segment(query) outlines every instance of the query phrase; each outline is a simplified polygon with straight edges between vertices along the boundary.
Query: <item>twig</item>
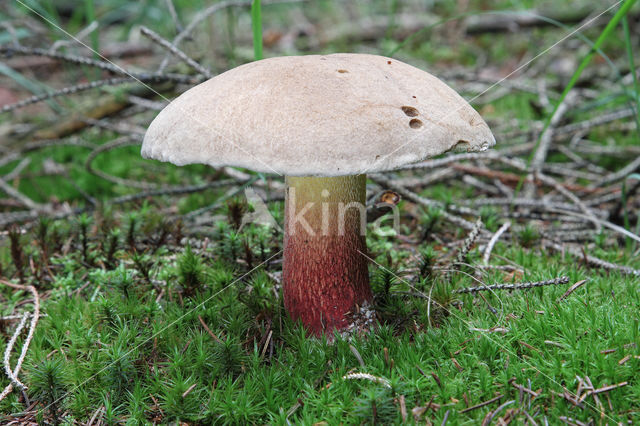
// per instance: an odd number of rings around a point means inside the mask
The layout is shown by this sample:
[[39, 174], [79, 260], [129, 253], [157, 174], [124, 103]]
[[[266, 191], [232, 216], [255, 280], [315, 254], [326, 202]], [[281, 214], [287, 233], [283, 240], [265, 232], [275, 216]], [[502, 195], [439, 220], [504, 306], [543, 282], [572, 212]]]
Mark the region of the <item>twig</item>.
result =
[[134, 81], [134, 80], [128, 77], [124, 77], [122, 78], [115, 78], [93, 81], [88, 83], [84, 83], [67, 87], [51, 92], [39, 95], [35, 95], [15, 103], [3, 106], [0, 113], [4, 113], [18, 109], [32, 104], [62, 96], [75, 94], [80, 92], [97, 88], [116, 85]]
[[48, 51], [55, 52], [64, 46], [68, 46], [76, 43], [76, 39], [79, 40], [83, 40], [89, 34], [96, 30], [99, 26], [98, 21], [92, 21], [91, 23], [74, 35], [73, 39], [62, 39], [56, 40], [50, 47]]
[[21, 353], [11, 374], [8, 373], [12, 382], [5, 388], [0, 396], [0, 400], [1, 400], [12, 391], [14, 385], [21, 390], [25, 390], [26, 386], [19, 381], [17, 377], [27, 353], [28, 348], [35, 332], [35, 329], [39, 318], [40, 308], [39, 296], [34, 286], [30, 285], [26, 286], [12, 283], [5, 280], [0, 280], [0, 283], [4, 284], [12, 288], [20, 290], [27, 290], [31, 292], [33, 296], [33, 301], [34, 309], [27, 338], [24, 341]]
[[[622, 108], [609, 113], [601, 114], [593, 118], [581, 122], [569, 124], [564, 126], [558, 127], [555, 132], [556, 136], [559, 138], [565, 138], [571, 134], [588, 131], [592, 128], [614, 121], [635, 116], [635, 112], [634, 108]], [[584, 145], [579, 149], [583, 152]]]
[[114, 198], [108, 202], [111, 204], [121, 204], [145, 198], [158, 196], [173, 195], [184, 195], [222, 187], [245, 183], [234, 179], [223, 179], [198, 185], [176, 186], [141, 192], [134, 194], [126, 195]]
[[587, 282], [586, 278], [585, 280], [581, 280], [575, 283], [562, 295], [558, 298], [558, 302], [565, 299], [577, 289], [583, 285]]
[[618, 171], [602, 178], [595, 186], [600, 187], [611, 183], [623, 179], [640, 168], [640, 157], [637, 158]]
[[10, 185], [6, 183], [4, 179], [0, 178], [0, 190], [4, 191], [6, 194], [20, 202], [21, 204], [30, 209], [35, 211], [40, 212], [44, 210], [44, 206], [40, 204], [35, 202], [28, 197], [17, 190]]
[[588, 218], [595, 226], [597, 231], [600, 232], [601, 228], [601, 224], [598, 220], [594, 213], [575, 195], [567, 189], [561, 185], [554, 179], [541, 173], [542, 172], [537, 172], [537, 177], [543, 182], [551, 186], [568, 199], [578, 206], [579, 209], [583, 211]]
[[614, 224], [609, 221], [590, 216], [582, 215], [578, 213], [570, 211], [565, 211], [561, 209], [558, 209], [557, 212], [577, 217], [581, 217], [587, 219], [598, 222], [600, 224], [610, 229], [619, 233], [636, 241], [640, 242], [640, 236], [633, 233], [620, 226]]
[[91, 426], [93, 423], [98, 417], [102, 412], [102, 411], [104, 408], [104, 406], [100, 406], [93, 414], [88, 423], [87, 422], [87, 426]]
[[12, 181], [12, 180], [17, 178], [20, 174], [31, 162], [31, 158], [29, 157], [24, 157], [20, 162], [12, 171], [5, 175], [2, 179], [6, 182]]
[[570, 277], [564, 276], [561, 277], [543, 281], [508, 284], [497, 284], [486, 286], [487, 285], [482, 285], [474, 287], [470, 287], [454, 290], [454, 293], [458, 293], [462, 294], [467, 293], [473, 293], [483, 291], [506, 290], [527, 290], [532, 288], [550, 285], [559, 285], [568, 283]]
[[514, 387], [522, 392], [527, 393], [535, 398], [536, 398], [540, 395], [539, 394], [528, 388], [515, 382], [515, 377], [509, 380], [509, 383]]
[[[475, 242], [478, 236], [483, 224], [481, 218], [478, 218], [470, 232], [460, 248], [458, 253], [455, 259], [452, 263], [448, 268], [450, 271], [454, 271], [459, 269], [464, 262], [469, 251]], [[450, 278], [451, 272], [447, 272], [447, 278]]]
[[46, 49], [25, 47], [21, 46], [0, 46], [0, 54], [7, 56], [14, 54], [30, 55], [35, 56], [42, 56], [77, 64], [89, 66], [121, 75], [124, 75], [138, 80], [155, 79], [158, 81], [173, 81], [177, 83], [188, 84], [198, 83], [198, 79], [191, 76], [167, 73], [137, 73], [129, 71], [115, 64], [103, 61], [95, 60], [90, 58], [52, 52]]
[[441, 426], [445, 426], [448, 420], [449, 414], [450, 414], [450, 410], [447, 410], [445, 413], [445, 414], [441, 423]]
[[138, 96], [132, 95], [128, 95], [127, 99], [131, 104], [139, 106], [143, 108], [155, 111], [160, 111], [165, 108], [169, 103], [165, 101], [154, 101]]
[[[562, 119], [575, 99], [575, 94], [570, 92], [557, 107], [546, 128], [540, 136], [540, 140], [531, 162], [530, 169], [531, 172], [534, 176], [541, 171], [553, 139], [554, 129]], [[528, 194], [526, 190], [524, 194]], [[530, 197], [533, 194], [529, 194]]]
[[[227, 1], [223, 1], [214, 4], [197, 14], [187, 26], [173, 39], [172, 44], [178, 47], [183, 40], [190, 36], [191, 33], [200, 23], [211, 15], [221, 10], [231, 7], [246, 7], [251, 6], [252, 0], [231, 0]], [[282, 3], [296, 3], [306, 1], [304, 0], [278, 0], [274, 1], [266, 1], [262, 3], [264, 5]], [[169, 62], [169, 58], [165, 57], [158, 69], [158, 72], [162, 72], [167, 66]]]
[[629, 383], [626, 381], [620, 383], [612, 385], [605, 386], [600, 388], [591, 390], [589, 393], [593, 395], [605, 392], [608, 392], [614, 389], [626, 386]]
[[490, 425], [494, 417], [504, 408], [513, 403], [515, 403], [515, 400], [510, 400], [502, 404], [494, 411], [487, 414], [483, 420], [482, 425], [482, 426], [486, 426]]
[[187, 55], [173, 44], [162, 37], [152, 30], [144, 26], [140, 28], [141, 33], [149, 38], [157, 44], [169, 51], [172, 54], [183, 61], [194, 69], [194, 70], [203, 75], [208, 79], [212, 77], [211, 71], [206, 68], [196, 61]]
[[464, 409], [460, 411], [461, 414], [478, 409], [491, 404], [495, 402], [500, 400], [503, 396], [502, 394], [499, 395], [486, 401], [482, 402], [478, 404]]
[[21, 320], [17, 326], [5, 349], [3, 363], [6, 375], [11, 380], [11, 384], [5, 388], [0, 396], [0, 401], [4, 399], [12, 390], [12, 385], [20, 389], [24, 389], [24, 385], [18, 380], [17, 375], [18, 374], [11, 370], [10, 361], [11, 353], [17, 339], [24, 327], [29, 316], [29, 312], [25, 312], [22, 316]]
[[[400, 194], [404, 198], [415, 203], [428, 207], [434, 207], [445, 208], [442, 204], [438, 202], [424, 198], [413, 192], [405, 188], [394, 183], [392, 180], [385, 176], [380, 174], [371, 174], [369, 177], [374, 181]], [[470, 231], [474, 228], [474, 224], [460, 217], [454, 215], [444, 210], [442, 212], [442, 218], [462, 228]]]
[[367, 373], [350, 373], [342, 377], [345, 380], [357, 379], [360, 380], [366, 380], [383, 385], [384, 387], [391, 388], [390, 382], [386, 379], [382, 377], [378, 377]]
[[175, 26], [178, 32], [182, 31], [183, 30], [183, 26], [180, 21], [178, 16], [174, 5], [172, 0], [166, 0], [167, 7], [168, 9]]
[[579, 258], [584, 258], [588, 263], [601, 268], [620, 271], [624, 274], [640, 276], [640, 271], [630, 267], [618, 265], [587, 254], [583, 254], [580, 250], [569, 246], [565, 247], [559, 244], [549, 241], [544, 241], [544, 245], [549, 248], [551, 248], [559, 252], [567, 251]]
[[486, 247], [483, 257], [483, 263], [487, 266], [489, 263], [489, 259], [492, 251], [496, 243], [499, 239], [503, 233], [507, 231], [511, 224], [511, 221], [505, 222], [491, 238], [489, 242]]
[[182, 395], [182, 398], [186, 398], [189, 394], [197, 385], [197, 383], [193, 383]]
[[409, 164], [399, 167], [398, 170], [411, 170], [418, 169], [435, 168], [445, 166], [449, 164], [466, 160], [491, 159], [495, 158], [498, 156], [493, 150], [481, 153], [466, 153], [450, 155], [440, 159], [430, 160]]
[[210, 336], [218, 343], [223, 343], [221, 339], [216, 336], [210, 329], [204, 321], [200, 315], [198, 315], [198, 318], [200, 322]]

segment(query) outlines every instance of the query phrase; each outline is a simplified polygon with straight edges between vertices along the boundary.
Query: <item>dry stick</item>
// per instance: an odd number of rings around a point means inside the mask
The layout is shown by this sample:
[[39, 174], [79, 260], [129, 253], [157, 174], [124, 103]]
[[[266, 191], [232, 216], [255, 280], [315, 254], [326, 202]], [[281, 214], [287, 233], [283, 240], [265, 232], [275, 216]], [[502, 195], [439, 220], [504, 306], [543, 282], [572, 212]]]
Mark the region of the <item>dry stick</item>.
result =
[[0, 53], [4, 56], [9, 56], [13, 54], [29, 55], [34, 56], [41, 56], [82, 65], [89, 66], [121, 75], [140, 80], [149, 79], [156, 79], [159, 81], [173, 81], [177, 83], [188, 84], [198, 83], [198, 79], [191, 76], [167, 73], [141, 73], [131, 72], [115, 64], [103, 61], [95, 60], [90, 58], [52, 52], [46, 49], [25, 47], [21, 46], [1, 46]]
[[475, 242], [483, 225], [481, 218], [478, 218], [473, 227], [464, 241], [455, 259], [450, 266], [447, 267], [449, 271], [445, 274], [445, 279], [449, 280], [452, 274], [452, 271], [457, 271], [464, 262], [466, 257], [469, 251]]
[[[9, 316], [0, 317], [0, 321], [13, 321], [17, 320], [22, 319], [23, 315], [7, 315]], [[42, 318], [48, 316], [45, 314], [40, 314], [41, 319]]]
[[[253, 0], [243, 0], [237, 1], [230, 0], [232, 1], [224, 1], [214, 4], [196, 15], [192, 21], [173, 39], [172, 44], [178, 47], [183, 40], [190, 36], [191, 33], [200, 23], [211, 15], [221, 10], [231, 7], [246, 7], [251, 6]], [[294, 3], [303, 2], [306, 0], [282, 0], [278, 1], [266, 1], [261, 4], [265, 5], [283, 3]], [[158, 69], [158, 72], [162, 72], [167, 66], [169, 62], [169, 57], [166, 55]]]
[[386, 379], [382, 377], [378, 377], [367, 373], [349, 373], [341, 378], [345, 380], [354, 379], [366, 380], [383, 385], [384, 387], [391, 388], [390, 382]]
[[[527, 207], [545, 212], [558, 214], [562, 211], [570, 211], [574, 212], [578, 208], [573, 204], [558, 202], [551, 202], [544, 199], [540, 200], [520, 198], [480, 198], [477, 199], [462, 201], [465, 207], [468, 206], [474, 206], [474, 207], [486, 205], [495, 206], [507, 206], [511, 205]], [[520, 217], [517, 215], [512, 215], [512, 217]], [[596, 213], [605, 214], [602, 212], [593, 212]]]
[[27, 319], [29, 315], [29, 312], [25, 312], [22, 316], [21, 320], [15, 330], [5, 349], [3, 361], [5, 372], [8, 378], [11, 380], [12, 384], [8, 385], [3, 391], [0, 395], [0, 402], [10, 393], [13, 388], [12, 385], [14, 385], [22, 390], [25, 386], [17, 380], [16, 373], [13, 372], [10, 365], [10, 358], [13, 347], [17, 339], [25, 325]]
[[31, 157], [24, 157], [20, 162], [14, 169], [3, 177], [3, 181], [7, 182], [11, 181], [17, 178], [24, 169], [29, 165], [31, 161]]
[[24, 360], [30, 343], [33, 337], [37, 323], [39, 318], [40, 308], [39, 296], [34, 286], [30, 285], [26, 286], [12, 283], [5, 280], [0, 280], [1, 283], [18, 290], [28, 290], [32, 293], [34, 309], [28, 334], [23, 344], [22, 350], [20, 355], [10, 377], [12, 383], [9, 384], [0, 395], [0, 400], [1, 400], [12, 391], [14, 385], [23, 390], [27, 388], [18, 380], [17, 376]]
[[[571, 94], [566, 96], [560, 105], [556, 109], [548, 125], [540, 136], [540, 141], [532, 159], [529, 170], [529, 178], [533, 179], [539, 173], [540, 173], [544, 164], [553, 139], [554, 130], [565, 114], [573, 102], [575, 95]], [[524, 191], [524, 198], [533, 198], [535, 190], [535, 187], [531, 184], [526, 184]]]
[[592, 210], [587, 207], [577, 196], [561, 185], [554, 179], [541, 173], [542, 172], [537, 172], [537, 178], [543, 182], [551, 186], [568, 199], [578, 206], [579, 209], [583, 211], [588, 218], [595, 226], [598, 233], [601, 229], [601, 224], [596, 217]]
[[197, 383], [193, 383], [182, 395], [182, 398], [186, 398], [189, 394], [197, 385]]
[[36, 103], [62, 96], [75, 94], [80, 92], [102, 87], [122, 84], [135, 81], [127, 76], [122, 78], [115, 78], [93, 81], [88, 83], [84, 83], [67, 87], [51, 92], [39, 95], [35, 95], [15, 103], [3, 106], [0, 113], [4, 113], [18, 109]]
[[556, 129], [555, 134], [560, 138], [564, 138], [568, 135], [580, 132], [584, 132], [589, 130], [594, 127], [609, 123], [613, 121], [620, 120], [626, 118], [633, 117], [635, 113], [634, 108], [622, 108], [608, 113], [599, 115], [591, 119], [576, 123], [574, 123], [559, 127]]
[[[455, 163], [451, 166], [454, 170], [500, 180], [500, 181], [516, 183], [523, 179], [525, 183], [537, 186], [542, 185], [537, 180], [526, 177], [524, 178], [517, 174], [487, 169], [480, 168], [464, 164]], [[557, 183], [560, 185], [568, 189], [586, 192], [593, 192], [600, 191], [596, 188], [589, 188], [568, 183]], [[518, 165], [523, 166], [520, 162], [514, 159], [509, 159], [505, 157], [496, 157], [494, 158], [502, 162], [506, 162], [510, 165]]]
[[27, 56], [41, 56], [77, 64], [89, 66], [114, 73], [119, 74], [123, 74], [123, 69], [111, 63], [92, 59], [87, 57], [65, 54], [51, 51], [47, 49], [26, 47], [22, 46], [0, 46], [0, 53], [4, 56], [10, 56], [14, 54], [19, 54]]
[[628, 385], [628, 381], [624, 381], [617, 384], [605, 386], [600, 388], [589, 391], [589, 393], [594, 395], [597, 394], [610, 391], [614, 389]]
[[155, 111], [160, 111], [165, 108], [169, 103], [165, 101], [154, 101], [141, 97], [133, 95], [127, 95], [127, 99], [131, 104], [147, 109]]
[[504, 396], [501, 394], [489, 400], [482, 402], [478, 404], [464, 409], [460, 411], [460, 415], [461, 414], [478, 409], [491, 404], [501, 399]]
[[93, 423], [101, 413], [104, 408], [104, 406], [101, 406], [95, 411], [87, 424], [87, 426], [91, 426]]
[[545, 247], [550, 248], [559, 252], [567, 251], [573, 255], [579, 258], [585, 259], [587, 263], [601, 268], [620, 271], [624, 274], [631, 275], [640, 276], [640, 271], [630, 267], [618, 265], [598, 258], [582, 252], [580, 249], [571, 247], [564, 247], [561, 245], [554, 242], [545, 240], [543, 243]]
[[[252, 5], [252, 0], [245, 0], [243, 1], [224, 1], [214, 4], [196, 15], [192, 21], [181, 31], [177, 35], [172, 42], [173, 46], [178, 46], [185, 39], [190, 36], [191, 32], [195, 29], [198, 24], [213, 14], [223, 9], [231, 7], [246, 7]], [[169, 65], [169, 55], [166, 55], [158, 69], [159, 74]]]
[[[462, 176], [462, 181], [467, 184], [492, 195], [498, 195], [502, 192], [499, 189], [478, 179], [471, 175], [466, 174]], [[450, 170], [448, 169], [442, 169], [445, 170]]]
[[640, 155], [640, 146], [606, 146], [600, 145], [594, 142], [584, 141], [581, 144], [575, 147], [575, 151], [582, 154], [599, 156], [606, 155], [619, 158], [629, 158], [630, 155]]
[[489, 242], [486, 247], [483, 257], [483, 261], [484, 265], [489, 265], [489, 259], [492, 251], [495, 245], [503, 233], [506, 232], [511, 225], [511, 221], [505, 222], [491, 238]]
[[172, 54], [193, 68], [194, 70], [203, 75], [208, 79], [212, 77], [212, 72], [187, 55], [173, 44], [152, 30], [144, 26], [140, 28], [141, 33], [149, 38], [157, 44], [167, 50]]
[[445, 414], [441, 423], [441, 426], [445, 426], [448, 420], [449, 414], [450, 414], [450, 410], [447, 410], [445, 413]]
[[[217, 188], [237, 184], [243, 184], [247, 182], [242, 181], [227, 179], [194, 186], [185, 186], [162, 188], [145, 192], [118, 197], [110, 200], [109, 204], [120, 204], [137, 200], [145, 197], [179, 194], [186, 194], [198, 192], [213, 188]], [[0, 214], [0, 226], [4, 226], [13, 223], [37, 219], [41, 216], [35, 211], [23, 211], [21, 212], [16, 212]], [[88, 206], [83, 208], [76, 208], [69, 211], [52, 214], [50, 217], [55, 220], [64, 218], [92, 210], [94, 206]], [[29, 228], [33, 224], [28, 224], [22, 228]]]
[[452, 292], [461, 294], [470, 293], [474, 293], [482, 291], [507, 290], [525, 290], [537, 287], [552, 285], [559, 285], [568, 283], [570, 277], [564, 276], [556, 278], [542, 281], [508, 284], [504, 284], [482, 285], [474, 287], [469, 287], [455, 290]]
[[223, 179], [225, 180], [220, 180], [198, 185], [180, 186], [164, 188], [141, 192], [134, 194], [126, 195], [111, 199], [108, 204], [121, 204], [149, 197], [169, 195], [181, 195], [204, 191], [210, 189], [218, 188], [243, 183], [247, 181], [232, 179]]
[[562, 295], [558, 298], [558, 301], [561, 301], [565, 299], [577, 289], [583, 285], [587, 282], [586, 278], [585, 280], [581, 280], [575, 283]]
[[593, 218], [585, 216], [575, 212], [569, 211], [565, 211], [560, 209], [556, 212], [568, 215], [597, 221], [600, 224], [612, 230], [632, 239], [640, 242], [640, 236], [633, 233], [620, 226], [614, 224], [608, 221], [597, 218]]
[[483, 426], [489, 426], [497, 413], [498, 413], [503, 409], [509, 405], [516, 402], [514, 401], [516, 400], [511, 400], [502, 404], [494, 411], [487, 414], [483, 420], [482, 425]]
[[608, 172], [607, 170], [588, 161], [574, 152], [573, 150], [563, 145], [558, 145], [557, 147], [558, 151], [566, 156], [573, 161], [580, 167], [584, 166], [585, 167], [592, 172], [601, 175]]
[[[119, 134], [132, 135], [136, 136], [143, 137], [145, 133], [145, 129], [143, 127], [124, 122], [122, 123], [113, 123], [108, 121], [104, 119], [95, 119], [87, 117], [83, 119], [84, 122], [92, 126], [114, 132]], [[129, 98], [133, 97], [130, 94]]]
[[470, 231], [474, 228], [474, 224], [460, 217], [454, 215], [446, 211], [441, 203], [424, 198], [413, 192], [405, 188], [394, 183], [392, 180], [385, 176], [380, 174], [371, 174], [369, 177], [374, 181], [400, 194], [403, 198], [426, 207], [438, 207], [443, 209], [442, 214], [443, 219], [463, 228]]
[[618, 189], [613, 192], [603, 195], [599, 197], [587, 200], [584, 202], [589, 206], [594, 206], [607, 203], [613, 201], [617, 201], [621, 199], [621, 191]]
[[45, 148], [56, 146], [77, 146], [90, 149], [94, 149], [96, 145], [77, 139], [53, 139], [51, 140], [45, 140], [36, 142], [28, 143], [20, 147], [18, 151], [7, 153], [4, 157], [0, 158], [0, 167], [1, 167], [13, 161], [20, 159], [26, 153]]
[[458, 173], [454, 170], [449, 168], [444, 168], [422, 176], [415, 176], [399, 178], [396, 181], [397, 184], [403, 186], [407, 188], [427, 186], [433, 183], [440, 181], [444, 181], [451, 178], [455, 177]]
[[527, 393], [535, 398], [536, 398], [540, 395], [529, 388], [528, 388], [515, 382], [515, 376], [508, 381], [510, 384], [521, 392]]
[[498, 154], [494, 151], [486, 151], [488, 152], [474, 153], [476, 152], [450, 155], [440, 159], [428, 160], [416, 163], [408, 164], [400, 167], [396, 170], [409, 170], [431, 168], [435, 168], [445, 166], [455, 162], [458, 162], [466, 160], [491, 159], [497, 158]]
[[576, 179], [584, 179], [592, 181], [602, 179], [602, 173], [587, 172], [587, 171], [574, 169], [578, 166], [573, 163], [554, 163], [550, 164], [545, 164], [541, 170], [554, 174]]
[[178, 16], [174, 5], [172, 0], [166, 0], [166, 4], [177, 31], [179, 32], [183, 30], [183, 26], [180, 21]]
[[601, 179], [594, 187], [600, 187], [613, 182], [623, 179], [640, 168], [640, 156], [623, 168], [618, 171], [607, 176]]
[[0, 178], [0, 190], [4, 191], [8, 195], [16, 200], [26, 207], [32, 210], [37, 212], [44, 211], [44, 205], [35, 202], [17, 190], [7, 183], [4, 179]]
[[200, 315], [198, 315], [198, 318], [200, 322], [207, 332], [216, 342], [221, 344], [223, 343], [220, 338], [217, 337], [210, 329], [204, 321]]

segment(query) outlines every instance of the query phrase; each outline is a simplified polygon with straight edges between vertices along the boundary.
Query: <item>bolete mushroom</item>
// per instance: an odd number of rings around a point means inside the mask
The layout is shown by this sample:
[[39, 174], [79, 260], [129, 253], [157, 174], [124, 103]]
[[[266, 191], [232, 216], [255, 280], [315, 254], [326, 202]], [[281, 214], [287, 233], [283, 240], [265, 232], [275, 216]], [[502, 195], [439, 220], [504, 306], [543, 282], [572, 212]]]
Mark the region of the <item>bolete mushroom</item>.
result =
[[365, 173], [386, 171], [453, 150], [484, 151], [495, 143], [492, 133], [480, 115], [459, 95], [436, 77], [395, 59], [367, 54], [332, 54], [272, 58], [246, 64], [219, 75], [187, 91], [172, 102], [155, 118], [145, 135], [142, 150], [143, 157], [172, 162], [177, 165], [200, 163], [214, 167], [233, 166], [286, 176], [283, 288], [285, 308], [294, 320], [300, 319], [309, 332], [316, 335], [345, 328], [349, 321], [348, 314], [371, 299], [365, 238]]

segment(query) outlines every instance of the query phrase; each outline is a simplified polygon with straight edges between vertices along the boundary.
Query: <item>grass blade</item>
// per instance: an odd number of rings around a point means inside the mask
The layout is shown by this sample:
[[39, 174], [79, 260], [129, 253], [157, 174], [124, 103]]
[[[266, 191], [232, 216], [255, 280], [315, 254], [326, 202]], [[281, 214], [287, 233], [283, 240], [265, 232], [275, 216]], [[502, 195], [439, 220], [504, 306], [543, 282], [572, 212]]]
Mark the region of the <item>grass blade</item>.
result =
[[[49, 92], [49, 88], [45, 85], [39, 82], [35, 82], [30, 80], [3, 63], [0, 62], [0, 74], [7, 76], [13, 80], [19, 85], [29, 91], [35, 95], [40, 95], [46, 92]], [[47, 103], [54, 111], [59, 112], [61, 111], [60, 107], [53, 100], [48, 100]]]
[[254, 60], [261, 60], [263, 57], [263, 47], [262, 30], [261, 7], [261, 0], [253, 0], [251, 8], [252, 29], [253, 33], [254, 55]]
[[633, 81], [633, 86], [635, 94], [636, 112], [636, 123], [638, 132], [640, 132], [640, 85], [637, 78], [636, 73], [636, 68], [634, 62], [633, 48], [632, 45], [627, 17], [625, 16], [622, 22], [625, 39], [626, 48], [628, 59]]

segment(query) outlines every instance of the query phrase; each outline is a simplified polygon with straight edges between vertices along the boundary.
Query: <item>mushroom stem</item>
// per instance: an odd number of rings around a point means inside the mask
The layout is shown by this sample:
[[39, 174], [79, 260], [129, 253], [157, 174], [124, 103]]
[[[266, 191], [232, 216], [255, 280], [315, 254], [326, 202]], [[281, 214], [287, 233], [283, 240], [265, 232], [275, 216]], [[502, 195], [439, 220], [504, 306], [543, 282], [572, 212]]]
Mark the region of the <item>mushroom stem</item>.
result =
[[285, 307], [293, 320], [300, 320], [310, 333], [318, 336], [325, 332], [331, 333], [335, 329], [343, 329], [349, 325], [349, 314], [366, 301], [371, 301], [372, 297], [369, 281], [365, 234], [366, 226], [366, 175], [361, 175], [335, 177], [286, 177], [287, 189], [285, 201], [285, 220], [283, 286]]

